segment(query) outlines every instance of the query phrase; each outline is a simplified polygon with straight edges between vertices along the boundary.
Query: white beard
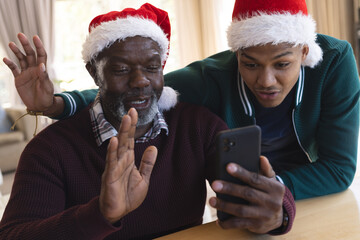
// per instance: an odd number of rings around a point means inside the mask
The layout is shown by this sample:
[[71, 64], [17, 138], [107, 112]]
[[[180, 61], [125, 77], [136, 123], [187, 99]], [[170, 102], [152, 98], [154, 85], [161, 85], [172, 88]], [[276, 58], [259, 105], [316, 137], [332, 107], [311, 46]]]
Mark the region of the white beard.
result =
[[[152, 95], [150, 108], [145, 112], [142, 113], [138, 112], [138, 119], [137, 126], [143, 126], [148, 124], [152, 122], [154, 119], [158, 111], [158, 101], [155, 93], [152, 94]], [[119, 98], [115, 101], [108, 105], [108, 108], [113, 115], [120, 123], [123, 117], [123, 116], [127, 114], [127, 110], [125, 108], [123, 102], [124, 96], [119, 96]]]

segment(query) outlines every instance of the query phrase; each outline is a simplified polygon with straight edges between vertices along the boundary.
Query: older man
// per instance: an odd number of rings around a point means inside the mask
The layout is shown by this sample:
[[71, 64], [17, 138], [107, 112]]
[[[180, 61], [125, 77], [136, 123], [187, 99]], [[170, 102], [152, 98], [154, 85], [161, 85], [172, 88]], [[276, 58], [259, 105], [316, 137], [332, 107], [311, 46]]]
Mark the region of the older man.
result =
[[[294, 201], [288, 189], [274, 178], [274, 173], [266, 158], [260, 158], [262, 175], [254, 175], [234, 164], [229, 165], [228, 172], [248, 184], [247, 187], [216, 180], [215, 137], [218, 132], [227, 128], [224, 122], [204, 108], [183, 103], [177, 104], [175, 91], [167, 87], [163, 88], [164, 83], [162, 70], [168, 53], [170, 29], [167, 13], [147, 3], [140, 8], [107, 13], [94, 18], [90, 25], [90, 33], [83, 46], [83, 55], [87, 69], [100, 89], [93, 104], [75, 116], [53, 124], [38, 134], [29, 144], [23, 153], [17, 171], [11, 196], [0, 226], [0, 239], [149, 239], [196, 225], [201, 224], [206, 198], [206, 178], [210, 181], [217, 192], [232, 195], [246, 199], [250, 205], [236, 205], [213, 198], [212, 203], [218, 209], [236, 216], [221, 224], [225, 227], [247, 228], [252, 231], [262, 233], [275, 230], [271, 233], [284, 233], [290, 229], [295, 214]], [[19, 59], [22, 71], [11, 61], [4, 59], [13, 72], [18, 84], [24, 75], [38, 74], [44, 74], [45, 60], [39, 49], [37, 59], [25, 36], [20, 33], [19, 37], [27, 55], [22, 54], [15, 45], [10, 46]], [[39, 46], [40, 40], [35, 38], [35, 46]]]

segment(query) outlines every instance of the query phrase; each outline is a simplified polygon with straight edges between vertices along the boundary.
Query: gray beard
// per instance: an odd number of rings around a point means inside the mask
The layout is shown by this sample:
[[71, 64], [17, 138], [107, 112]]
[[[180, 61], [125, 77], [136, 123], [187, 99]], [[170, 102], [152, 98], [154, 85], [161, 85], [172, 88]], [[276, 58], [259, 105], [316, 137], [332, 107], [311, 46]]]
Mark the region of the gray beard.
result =
[[[105, 103], [108, 107], [108, 109], [113, 116], [114, 117], [115, 117], [118, 122], [122, 122], [121, 121], [124, 115], [126, 115], [128, 111], [126, 110], [124, 106], [123, 101], [126, 96], [126, 94], [122, 94], [122, 95], [114, 97], [113, 97], [110, 102], [109, 100]], [[153, 90], [151, 100], [152, 102], [150, 107], [147, 111], [142, 113], [138, 113], [138, 119], [137, 126], [143, 126], [148, 124], [152, 122], [154, 119], [158, 111], [158, 100], [155, 92]], [[108, 58], [104, 58], [96, 62], [97, 75], [96, 77], [98, 80], [100, 92], [101, 92], [101, 87], [104, 80], [104, 75], [103, 71], [104, 67], [107, 62]], [[137, 94], [136, 91], [131, 93], [130, 92], [127, 94]]]
[[[138, 111], [138, 119], [137, 126], [143, 126], [148, 124], [151, 123], [154, 119], [158, 111], [158, 101], [155, 93], [153, 93], [152, 96], [151, 100], [152, 102], [150, 107], [147, 111], [140, 113]], [[123, 101], [125, 97], [123, 94], [122, 96], [120, 96], [109, 104], [108, 103], [108, 108], [109, 110], [116, 119], [117, 119], [120, 123], [124, 115], [126, 115], [128, 111], [126, 110], [124, 106]]]

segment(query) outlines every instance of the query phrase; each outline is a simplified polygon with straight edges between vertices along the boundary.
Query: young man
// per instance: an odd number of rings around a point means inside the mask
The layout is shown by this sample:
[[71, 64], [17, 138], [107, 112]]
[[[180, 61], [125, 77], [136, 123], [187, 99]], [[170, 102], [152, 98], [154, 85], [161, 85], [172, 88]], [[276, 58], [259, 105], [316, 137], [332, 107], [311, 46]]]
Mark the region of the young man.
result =
[[257, 123], [262, 128], [262, 154], [268, 158], [279, 178], [291, 191], [295, 199], [309, 198], [343, 191], [351, 184], [356, 170], [359, 122], [359, 77], [353, 51], [349, 43], [325, 35], [315, 34], [315, 22], [307, 13], [305, 0], [279, 0], [267, 1], [237, 0], [234, 7], [233, 20], [228, 30], [228, 40], [231, 51], [225, 51], [166, 75], [165, 83], [181, 93], [180, 100], [195, 103], [200, 103], [222, 118], [230, 128], [239, 127]]
[[[56, 122], [41, 132], [28, 144], [21, 157], [10, 198], [0, 225], [0, 239], [149, 239], [200, 224], [202, 220], [206, 197], [206, 178], [211, 182], [213, 189], [217, 192], [243, 198], [248, 201], [249, 205], [232, 204], [212, 197], [211, 205], [220, 210], [233, 214], [234, 218], [218, 223], [225, 228], [246, 228], [257, 233], [284, 233], [290, 229], [295, 213], [294, 201], [289, 190], [275, 179], [275, 175], [265, 157], [261, 157], [261, 175], [250, 173], [236, 164], [228, 164], [228, 172], [249, 185], [244, 186], [216, 180], [217, 164], [215, 160], [215, 135], [227, 127], [224, 122], [205, 108], [183, 103], [177, 104], [175, 91], [164, 85], [162, 70], [168, 53], [170, 33], [170, 25], [167, 13], [148, 4], [144, 4], [140, 9], [125, 9], [120, 12], [111, 12], [94, 18], [89, 27], [90, 33], [83, 46], [83, 55], [87, 69], [100, 89], [94, 102], [78, 114], [65, 120]], [[26, 83], [20, 81], [39, 70], [44, 74], [45, 60], [39, 39], [35, 36], [38, 58], [24, 35], [20, 34], [19, 38], [27, 55], [22, 54], [16, 46], [9, 44], [20, 61], [21, 72], [14, 63], [4, 59], [13, 71], [18, 89]]]
[[[291, 191], [296, 200], [334, 193], [345, 190], [352, 182], [356, 168], [359, 121], [359, 78], [353, 51], [349, 43], [328, 36], [315, 33], [315, 22], [307, 13], [306, 0], [237, 0], [234, 7], [233, 20], [228, 31], [228, 40], [231, 50], [214, 55], [201, 61], [195, 62], [184, 68], [165, 75], [165, 84], [180, 92], [180, 101], [203, 105], [219, 116], [232, 128], [256, 124], [262, 128], [262, 155], [267, 156], [279, 178]], [[73, 114], [93, 100], [98, 90], [77, 91], [60, 94], [54, 97], [51, 91], [40, 90], [38, 94], [30, 93], [25, 87], [23, 95], [18, 87], [19, 92], [30, 110], [45, 112], [49, 116], [56, 116], [61, 119]], [[52, 85], [49, 79], [44, 77], [46, 83]]]

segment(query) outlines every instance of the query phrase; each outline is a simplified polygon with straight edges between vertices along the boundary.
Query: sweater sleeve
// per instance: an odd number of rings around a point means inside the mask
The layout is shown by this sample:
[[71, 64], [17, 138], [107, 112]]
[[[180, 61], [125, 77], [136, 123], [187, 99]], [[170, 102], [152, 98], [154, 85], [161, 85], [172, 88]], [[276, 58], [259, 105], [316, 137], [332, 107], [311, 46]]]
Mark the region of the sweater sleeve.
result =
[[59, 93], [60, 94], [55, 94], [55, 96], [59, 96], [63, 98], [65, 106], [62, 114], [55, 117], [53, 118], [58, 120], [67, 118], [71, 116], [80, 111], [93, 102], [98, 91], [98, 89], [89, 89], [87, 90], [79, 91], [77, 90]]
[[283, 226], [280, 227], [280, 228], [273, 230], [268, 233], [271, 235], [279, 235], [288, 233], [292, 228], [293, 223], [295, 218], [296, 212], [296, 207], [294, 199], [289, 189], [285, 186], [285, 193], [283, 199], [283, 210], [285, 215], [286, 213], [288, 217], [288, 221], [285, 227]]
[[[233, 89], [232, 80], [235, 75], [236, 77], [237, 69], [237, 62], [236, 55], [229, 51], [224, 51], [211, 56], [200, 61], [196, 61], [181, 69], [168, 73], [164, 77], [165, 86], [166, 85], [171, 87], [180, 93], [179, 100], [182, 102], [187, 102], [204, 106], [227, 122], [222, 115], [222, 114], [228, 106], [224, 106], [225, 98], [232, 98], [231, 90]], [[236, 101], [238, 101], [238, 95], [236, 95]]]
[[[1, 223], [0, 234], [0, 239], [6, 239], [10, 240], [14, 239], [60, 239], [82, 239], [91, 240], [102, 239], [114, 232], [121, 229], [121, 223], [119, 227], [115, 227], [108, 222], [101, 214], [99, 210], [99, 198], [97, 197], [85, 204], [75, 206], [50, 217], [40, 219], [41, 216], [32, 213], [31, 218], [24, 215], [16, 218], [8, 219], [12, 212], [16, 212], [15, 208], [16, 203], [9, 206], [6, 214]], [[23, 213], [34, 212], [32, 207], [27, 203], [28, 211]], [[42, 206], [45, 212], [51, 203]], [[12, 199], [13, 203], [17, 201]], [[26, 204], [23, 201], [22, 204]]]
[[[54, 160], [57, 153], [54, 148], [50, 148], [46, 136], [40, 142], [37, 135], [25, 149], [21, 157], [16, 174], [10, 198], [0, 224], [0, 239], [62, 239], [66, 240], [71, 239], [102, 239], [116, 231], [122, 228], [121, 220], [117, 227], [110, 224], [102, 215], [99, 208], [99, 197], [95, 195], [91, 200], [81, 200], [83, 192], [80, 189], [72, 194], [68, 192], [74, 190], [64, 182], [65, 174], [69, 174], [69, 171], [75, 171], [77, 170], [67, 169], [67, 173], [63, 173], [62, 169], [63, 167], [59, 161]], [[72, 181], [82, 181], [78, 175], [72, 174], [74, 177]]]

